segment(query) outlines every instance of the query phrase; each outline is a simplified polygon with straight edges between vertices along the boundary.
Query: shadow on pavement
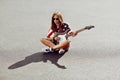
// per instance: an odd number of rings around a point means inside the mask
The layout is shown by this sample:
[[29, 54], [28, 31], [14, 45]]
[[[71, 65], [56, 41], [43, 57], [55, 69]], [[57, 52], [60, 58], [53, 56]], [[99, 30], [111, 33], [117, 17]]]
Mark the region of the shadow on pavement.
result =
[[59, 68], [64, 69], [66, 69], [66, 67], [61, 65], [57, 63], [58, 61], [64, 54], [58, 54], [57, 52], [51, 53], [38, 52], [36, 53], [35, 53], [31, 55], [26, 57], [25, 59], [15, 63], [8, 67], [8, 69], [14, 69], [24, 66], [33, 62], [42, 62], [46, 63], [48, 59], [50, 62], [51, 60], [51, 63], [55, 65]]

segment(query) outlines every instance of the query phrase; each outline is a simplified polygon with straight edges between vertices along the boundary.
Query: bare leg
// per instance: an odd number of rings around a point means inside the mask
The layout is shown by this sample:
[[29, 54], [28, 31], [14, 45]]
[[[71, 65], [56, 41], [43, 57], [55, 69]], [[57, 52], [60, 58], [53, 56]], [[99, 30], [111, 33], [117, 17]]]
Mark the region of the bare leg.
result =
[[61, 48], [65, 50], [68, 50], [69, 48], [70, 42], [67, 40], [60, 44], [56, 45], [50, 41], [52, 40], [48, 38], [42, 38], [40, 41], [45, 45], [53, 49], [61, 49]]
[[48, 38], [49, 39], [45, 38], [42, 38], [40, 41], [45, 45], [49, 47], [51, 47], [55, 46], [55, 44], [51, 42], [52, 41]]
[[59, 49], [64, 48], [62, 49], [68, 50], [70, 43], [68, 40], [64, 41], [63, 43], [56, 45], [55, 45], [51, 48], [55, 49]]

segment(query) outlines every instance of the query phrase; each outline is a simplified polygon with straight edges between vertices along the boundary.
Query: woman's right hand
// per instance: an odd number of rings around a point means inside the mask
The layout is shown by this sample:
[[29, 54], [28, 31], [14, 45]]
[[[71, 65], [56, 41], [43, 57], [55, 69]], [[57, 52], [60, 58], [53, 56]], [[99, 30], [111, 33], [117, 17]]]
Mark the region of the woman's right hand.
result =
[[60, 38], [58, 37], [54, 37], [54, 40], [60, 40]]

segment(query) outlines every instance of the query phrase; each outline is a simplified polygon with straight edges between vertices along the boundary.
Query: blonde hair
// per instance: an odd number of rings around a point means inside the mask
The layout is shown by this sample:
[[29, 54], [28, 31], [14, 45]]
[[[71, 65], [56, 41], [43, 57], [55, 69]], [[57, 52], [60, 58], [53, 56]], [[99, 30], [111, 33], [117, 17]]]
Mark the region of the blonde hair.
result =
[[51, 28], [55, 33], [57, 31], [57, 27], [55, 23], [54, 22], [54, 16], [57, 16], [59, 19], [60, 24], [64, 23], [63, 22], [63, 18], [61, 13], [59, 12], [54, 12], [52, 16], [51, 23]]

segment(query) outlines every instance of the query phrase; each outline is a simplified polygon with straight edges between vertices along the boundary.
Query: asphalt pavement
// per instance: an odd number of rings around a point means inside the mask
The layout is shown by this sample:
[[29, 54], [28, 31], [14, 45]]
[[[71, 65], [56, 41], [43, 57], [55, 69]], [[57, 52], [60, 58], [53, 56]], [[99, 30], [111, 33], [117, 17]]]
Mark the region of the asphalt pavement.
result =
[[[50, 1], [46, 0], [0, 0], [0, 80], [120, 80], [120, 36], [119, 38], [120, 32], [120, 9], [119, 0], [96, 0], [98, 1], [92, 0], [59, 0], [61, 1], [54, 0]], [[63, 14], [64, 22], [68, 22], [72, 30], [76, 30], [84, 27], [88, 25], [93, 25], [96, 27], [93, 29], [84, 31], [80, 33], [74, 38], [70, 37], [71, 44], [70, 49], [67, 53], [61, 55], [56, 53], [45, 53], [40, 50], [45, 47], [39, 40], [47, 35], [47, 32], [51, 23], [51, 17], [53, 12], [59, 11]]]

